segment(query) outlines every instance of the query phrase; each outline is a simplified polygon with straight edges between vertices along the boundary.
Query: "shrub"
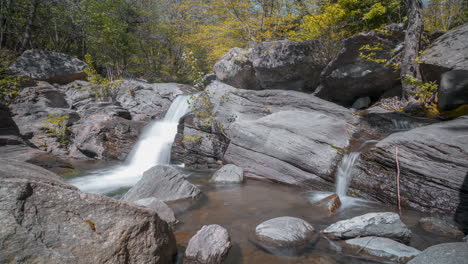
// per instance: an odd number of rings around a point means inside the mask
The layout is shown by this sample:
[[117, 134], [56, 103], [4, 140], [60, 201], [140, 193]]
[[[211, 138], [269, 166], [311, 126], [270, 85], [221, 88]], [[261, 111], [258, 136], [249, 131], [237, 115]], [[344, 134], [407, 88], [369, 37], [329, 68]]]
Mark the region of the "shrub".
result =
[[48, 117], [44, 119], [43, 127], [47, 129], [48, 131], [48, 135], [56, 137], [57, 140], [61, 146], [67, 146], [69, 143], [69, 136], [68, 125], [69, 116], [60, 116], [56, 114], [48, 114]]

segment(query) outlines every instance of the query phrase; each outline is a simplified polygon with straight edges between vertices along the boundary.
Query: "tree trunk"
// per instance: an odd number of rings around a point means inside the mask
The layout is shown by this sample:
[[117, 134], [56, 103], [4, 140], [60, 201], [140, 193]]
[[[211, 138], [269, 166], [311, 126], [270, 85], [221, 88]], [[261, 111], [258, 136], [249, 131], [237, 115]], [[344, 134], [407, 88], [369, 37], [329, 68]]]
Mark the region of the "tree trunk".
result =
[[39, 0], [34, 0], [30, 11], [28, 15], [27, 22], [25, 29], [25, 31], [21, 46], [19, 52], [21, 53], [25, 51], [30, 45], [30, 43], [32, 36], [32, 28], [34, 24], [36, 17], [36, 12], [39, 4]]
[[404, 45], [403, 55], [401, 63], [401, 70], [400, 75], [402, 82], [403, 92], [402, 97], [404, 101], [411, 102], [416, 101], [415, 97], [416, 89], [413, 85], [408, 84], [404, 82], [408, 75], [420, 80], [421, 80], [421, 76], [419, 64], [415, 60], [418, 55], [420, 48], [420, 42], [423, 29], [423, 6], [421, 0], [407, 0], [408, 14], [408, 25], [406, 31]]

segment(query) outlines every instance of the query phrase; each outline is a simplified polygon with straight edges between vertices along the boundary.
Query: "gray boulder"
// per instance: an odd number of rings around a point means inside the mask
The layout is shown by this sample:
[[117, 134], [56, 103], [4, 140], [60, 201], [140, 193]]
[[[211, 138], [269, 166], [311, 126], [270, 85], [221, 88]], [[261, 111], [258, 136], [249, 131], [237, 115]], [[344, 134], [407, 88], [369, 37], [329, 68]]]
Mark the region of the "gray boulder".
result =
[[255, 75], [255, 72], [250, 59], [251, 50], [246, 50], [239, 48], [233, 48], [220, 59], [214, 66], [214, 71], [216, 75], [217, 79], [227, 84], [237, 88], [253, 90], [257, 90], [261, 89]]
[[[0, 173], [0, 226], [0, 261], [7, 263], [46, 263], [50, 264], [73, 263], [171, 263], [177, 251], [174, 235], [165, 222], [159, 219], [155, 212], [106, 197], [79, 192], [75, 187], [60, 182], [57, 176], [29, 164], [12, 164], [1, 161], [0, 166], [1, 170], [9, 172], [6, 178], [4, 173]], [[13, 166], [16, 170], [10, 171]]]
[[[181, 120], [172, 152], [173, 163], [183, 163], [188, 167], [217, 167], [216, 161], [222, 159], [224, 163], [236, 165], [243, 168], [245, 177], [260, 178], [291, 184], [302, 185], [306, 183], [318, 188], [329, 187], [334, 180], [332, 174], [335, 164], [341, 155], [339, 149], [348, 147], [350, 137], [356, 130], [355, 123], [356, 119], [348, 109], [307, 94], [293, 91], [270, 90], [254, 91], [237, 89], [219, 82], [215, 82], [207, 88], [207, 99], [211, 106], [210, 117], [202, 120], [195, 115]], [[206, 108], [194, 111], [207, 112]], [[206, 119], [211, 121], [206, 127]]]
[[217, 171], [215, 173], [212, 178], [213, 181], [219, 183], [242, 183], [243, 181], [243, 169], [235, 165], [231, 164], [227, 164]]
[[288, 41], [284, 41], [265, 42], [256, 44], [253, 49], [250, 58], [255, 71], [255, 75], [262, 89], [271, 89], [294, 90], [308, 92], [314, 91], [318, 84], [320, 73], [328, 62], [323, 52], [323, 46], [319, 41], [315, 40], [300, 42]]
[[392, 239], [372, 236], [368, 236], [370, 237], [357, 238], [346, 240], [345, 243], [346, 247], [353, 250], [349, 253], [359, 255], [365, 254], [379, 259], [391, 261], [399, 263], [406, 263], [412, 259], [416, 256], [422, 252], [416, 249], [397, 242]]
[[465, 236], [463, 239], [464, 242], [468, 242], [468, 236]]
[[156, 199], [157, 198], [144, 198], [146, 199], [141, 199], [136, 201], [135, 204], [137, 204], [151, 209], [157, 212], [158, 216], [163, 220], [169, 224], [173, 229], [178, 222], [179, 221], [175, 218], [173, 210], [165, 203]]
[[468, 70], [468, 58], [466, 50], [468, 49], [468, 22], [458, 27], [449, 31], [438, 38], [425, 50], [420, 58], [421, 62], [421, 70], [426, 80], [435, 81], [439, 82], [443, 73], [452, 70]]
[[359, 98], [355, 101], [351, 107], [351, 108], [358, 109], [364, 109], [369, 107], [371, 103], [371, 98], [367, 96], [368, 97], [363, 97]]
[[452, 110], [460, 106], [468, 103], [468, 70], [454, 70], [443, 73], [441, 79], [440, 86], [438, 92], [438, 100], [439, 98], [438, 106], [443, 110]]
[[[409, 131], [393, 134], [382, 140], [369, 150], [362, 153], [356, 167], [351, 184], [351, 188], [361, 192], [366, 198], [378, 200], [387, 203], [397, 204], [395, 179], [396, 175], [395, 150], [398, 146], [398, 158], [401, 171], [400, 178], [400, 189], [402, 205], [422, 211], [445, 214], [452, 214], [458, 211], [462, 216], [468, 207], [467, 185], [468, 163], [468, 141], [465, 137], [468, 133], [468, 117], [461, 117], [454, 120], [416, 128]], [[464, 216], [459, 219], [468, 219]]]
[[463, 264], [467, 263], [468, 257], [468, 243], [458, 242], [460, 243], [449, 243], [441, 244], [429, 247], [408, 263], [409, 264], [438, 264], [442, 263], [447, 264]]
[[370, 213], [352, 218], [347, 220], [343, 220], [331, 225], [321, 232], [332, 239], [346, 239], [358, 237], [371, 236], [385, 237], [404, 242], [409, 242], [411, 236], [411, 232], [405, 224], [401, 220], [398, 214], [389, 212], [387, 213]]
[[205, 225], [191, 238], [185, 252], [184, 263], [189, 264], [222, 264], [231, 247], [230, 237], [227, 230], [221, 226], [217, 225]]
[[35, 80], [46, 81], [52, 83], [66, 84], [75, 80], [85, 79], [87, 74], [83, 71], [87, 64], [78, 59], [68, 55], [54, 52], [41, 50], [33, 50], [26, 50], [8, 69], [9, 72], [18, 76], [27, 77]]
[[196, 199], [201, 193], [200, 189], [186, 180], [182, 174], [174, 168], [169, 166], [158, 165], [144, 172], [142, 179], [123, 196], [122, 200], [133, 202], [146, 198], [155, 198], [161, 201], [173, 201], [183, 199]]
[[[395, 57], [401, 50], [404, 37], [404, 25], [401, 24], [387, 26], [383, 31], [372, 31], [358, 34], [345, 40], [343, 48], [340, 52], [328, 65], [323, 71], [320, 78], [321, 82], [319, 87], [315, 93], [318, 97], [349, 107], [359, 98], [364, 97], [370, 97], [372, 101], [376, 101], [386, 92], [392, 89], [399, 84], [399, 73], [385, 63], [395, 60]], [[386, 61], [382, 63], [363, 58], [360, 54], [366, 55], [367, 53], [376, 52], [375, 59], [381, 59]], [[367, 45], [371, 48], [377, 47], [378, 50], [374, 50], [366, 51], [361, 49]]]
[[438, 217], [424, 217], [419, 220], [419, 224], [425, 231], [438, 234], [441, 235], [461, 238], [465, 235], [464, 234], [455, 224], [448, 220]]
[[313, 226], [301, 219], [292, 217], [285, 216], [271, 219], [258, 225], [255, 230], [255, 237], [261, 246], [267, 248], [304, 248], [314, 242], [318, 235]]

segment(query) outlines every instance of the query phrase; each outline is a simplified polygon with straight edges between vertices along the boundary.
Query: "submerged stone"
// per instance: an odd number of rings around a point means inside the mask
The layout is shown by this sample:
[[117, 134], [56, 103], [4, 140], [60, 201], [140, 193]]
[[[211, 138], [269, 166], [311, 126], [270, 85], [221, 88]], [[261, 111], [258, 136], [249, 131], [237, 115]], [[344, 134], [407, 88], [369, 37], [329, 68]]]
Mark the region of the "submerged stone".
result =
[[325, 212], [329, 215], [332, 215], [341, 205], [341, 201], [338, 195], [337, 194], [333, 194], [321, 200], [314, 205], [319, 208]]
[[217, 171], [215, 173], [212, 178], [213, 181], [217, 183], [241, 183], [243, 180], [243, 173], [244, 175], [243, 169], [235, 165], [231, 164], [227, 164]]
[[425, 231], [442, 235], [446, 236], [457, 237], [463, 237], [464, 233], [456, 226], [448, 221], [438, 217], [426, 217], [419, 220], [419, 224]]

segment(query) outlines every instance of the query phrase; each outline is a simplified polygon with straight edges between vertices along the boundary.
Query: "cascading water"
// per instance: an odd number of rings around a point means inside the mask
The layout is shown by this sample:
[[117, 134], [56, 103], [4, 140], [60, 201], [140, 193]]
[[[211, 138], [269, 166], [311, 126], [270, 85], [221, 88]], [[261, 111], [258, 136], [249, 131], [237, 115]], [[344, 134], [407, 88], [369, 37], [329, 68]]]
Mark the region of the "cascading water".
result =
[[347, 193], [349, 185], [352, 175], [352, 171], [357, 160], [360, 154], [360, 152], [350, 152], [344, 156], [337, 170], [336, 179], [336, 194], [341, 198], [347, 197]]
[[105, 194], [114, 192], [124, 188], [128, 188], [134, 185], [141, 177], [143, 172], [156, 165], [169, 164], [170, 160], [171, 147], [175, 137], [179, 120], [183, 116], [188, 112], [189, 108], [188, 100], [189, 96], [179, 94], [170, 107], [163, 120], [155, 121], [145, 128], [140, 138], [123, 165], [104, 170], [94, 172], [90, 175], [71, 180], [70, 184], [74, 185], [84, 192], [98, 193]]

